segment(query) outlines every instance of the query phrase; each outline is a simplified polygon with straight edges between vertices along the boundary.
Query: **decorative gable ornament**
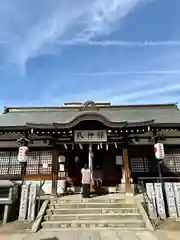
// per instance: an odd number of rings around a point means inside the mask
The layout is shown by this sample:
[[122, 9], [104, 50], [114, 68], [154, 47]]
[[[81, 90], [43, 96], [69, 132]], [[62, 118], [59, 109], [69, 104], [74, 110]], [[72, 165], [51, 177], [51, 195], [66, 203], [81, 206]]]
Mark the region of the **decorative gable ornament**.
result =
[[21, 163], [26, 163], [28, 159], [29, 151], [28, 147], [26, 146], [21, 146], [20, 148], [19, 146], [18, 157], [18, 161]]
[[22, 145], [28, 143], [29, 142], [29, 138], [28, 140], [27, 138], [23, 136], [24, 137], [22, 137], [16, 141], [17, 143]]
[[156, 159], [161, 160], [163, 160], [165, 155], [164, 150], [164, 145], [161, 143], [156, 143], [154, 146], [154, 151]]

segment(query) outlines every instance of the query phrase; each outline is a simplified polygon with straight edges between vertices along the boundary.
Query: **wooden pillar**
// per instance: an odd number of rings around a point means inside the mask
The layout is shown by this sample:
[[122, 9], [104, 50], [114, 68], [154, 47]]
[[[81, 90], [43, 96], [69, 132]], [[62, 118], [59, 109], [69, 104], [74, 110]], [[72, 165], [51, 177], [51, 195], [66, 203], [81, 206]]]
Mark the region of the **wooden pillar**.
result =
[[59, 153], [55, 145], [52, 151], [52, 195], [56, 195], [57, 193], [57, 189], [58, 173], [58, 159]]
[[123, 149], [123, 160], [124, 164], [125, 178], [125, 189], [127, 196], [128, 194], [132, 195], [131, 181], [131, 177], [129, 165], [128, 150], [127, 145], [126, 143]]

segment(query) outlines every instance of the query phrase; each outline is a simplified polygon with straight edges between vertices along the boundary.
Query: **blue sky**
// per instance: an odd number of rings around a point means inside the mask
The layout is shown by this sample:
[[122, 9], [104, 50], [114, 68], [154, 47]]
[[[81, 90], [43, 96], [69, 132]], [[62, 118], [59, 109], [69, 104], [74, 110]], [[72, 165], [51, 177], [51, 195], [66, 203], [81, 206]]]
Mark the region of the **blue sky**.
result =
[[115, 104], [180, 103], [180, 97], [180, 0], [75, 0], [0, 0], [0, 78], [1, 82], [0, 93], [0, 109], [4, 106], [26, 106], [59, 105], [68, 101], [83, 101], [88, 100], [109, 101]]

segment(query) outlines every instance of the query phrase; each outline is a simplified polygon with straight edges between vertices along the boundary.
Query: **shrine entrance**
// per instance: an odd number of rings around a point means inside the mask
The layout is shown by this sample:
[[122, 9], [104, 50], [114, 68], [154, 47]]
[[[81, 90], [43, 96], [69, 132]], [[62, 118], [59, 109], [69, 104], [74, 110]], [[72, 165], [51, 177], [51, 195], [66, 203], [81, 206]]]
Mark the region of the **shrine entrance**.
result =
[[[75, 188], [81, 186], [81, 178], [82, 180], [81, 170], [84, 166], [84, 164], [88, 164], [89, 168], [90, 168], [93, 179], [102, 179], [102, 186], [107, 187], [117, 187], [121, 182], [122, 176], [122, 172], [123, 164], [125, 169], [129, 169], [129, 164], [127, 146], [125, 142], [124, 135], [116, 128], [111, 128], [102, 121], [94, 120], [84, 120], [75, 125], [73, 129], [71, 129], [73, 138], [72, 145], [68, 148], [67, 146], [65, 150], [67, 157], [67, 166], [68, 177], [72, 180], [72, 184]], [[130, 184], [129, 175], [127, 175], [125, 179], [128, 187], [127, 191], [131, 192], [129, 185]], [[119, 141], [120, 136], [123, 140]], [[126, 163], [127, 164], [123, 163], [125, 158]], [[94, 116], [91, 117], [94, 118]]]
[[68, 175], [72, 180], [75, 186], [80, 186], [81, 184], [81, 170], [84, 166], [86, 163], [88, 166], [88, 144], [84, 144], [79, 146], [80, 145], [75, 146], [75, 150], [74, 148], [73, 151], [70, 152], [68, 159]]
[[[85, 164], [87, 164], [91, 171], [92, 180], [95, 178], [93, 177], [97, 177], [102, 179], [101, 175], [102, 171], [102, 164], [100, 164], [101, 157], [98, 158], [96, 153], [96, 158], [94, 153], [95, 153], [94, 149], [100, 146], [101, 146], [102, 149], [102, 144], [107, 142], [107, 130], [101, 129], [97, 130], [93, 130], [89, 129], [91, 130], [75, 130], [74, 133], [74, 143], [80, 145], [78, 146], [82, 149], [83, 155], [82, 153], [79, 159], [81, 167], [80, 171], [84, 165]], [[95, 173], [97, 174], [98, 171], [98, 175], [99, 176], [94, 176], [94, 172]], [[80, 177], [81, 175], [81, 170], [80, 172]], [[87, 156], [88, 154], [88, 158], [87, 160]], [[88, 163], [87, 161], [88, 159]], [[96, 167], [96, 171], [95, 169]]]
[[[78, 144], [72, 153], [70, 155], [68, 161], [68, 175], [73, 181], [73, 182], [76, 186], [80, 186], [81, 184], [81, 170], [84, 166], [84, 164], [90, 165], [89, 166], [92, 171], [92, 175], [94, 179], [99, 178], [102, 180], [102, 184], [105, 186], [114, 186], [118, 185], [121, 181], [122, 175], [122, 150], [119, 148], [115, 148], [117, 147], [113, 144], [93, 144], [92, 143], [91, 148], [89, 153], [89, 144], [82, 144], [81, 143], [80, 148]], [[121, 161], [119, 163], [118, 160], [120, 157]]]

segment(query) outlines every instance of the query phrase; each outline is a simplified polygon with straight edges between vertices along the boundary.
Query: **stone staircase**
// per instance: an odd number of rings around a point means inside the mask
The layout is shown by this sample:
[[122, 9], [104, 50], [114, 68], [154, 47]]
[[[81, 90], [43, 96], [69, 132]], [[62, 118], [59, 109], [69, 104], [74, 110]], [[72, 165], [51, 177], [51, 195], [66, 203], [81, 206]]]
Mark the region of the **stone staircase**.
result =
[[68, 200], [62, 201], [60, 198], [58, 199], [51, 200], [41, 225], [44, 231], [45, 230], [60, 229], [64, 228], [65, 229], [69, 228], [73, 229], [80, 228], [114, 228], [144, 230], [145, 226], [138, 208], [134, 203], [129, 203], [124, 200], [116, 200], [110, 201], [106, 200], [104, 201], [100, 200], [96, 201], [89, 201], [85, 202], [81, 201], [72, 201]]

